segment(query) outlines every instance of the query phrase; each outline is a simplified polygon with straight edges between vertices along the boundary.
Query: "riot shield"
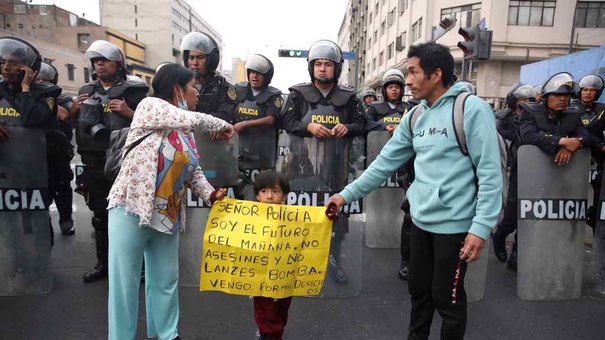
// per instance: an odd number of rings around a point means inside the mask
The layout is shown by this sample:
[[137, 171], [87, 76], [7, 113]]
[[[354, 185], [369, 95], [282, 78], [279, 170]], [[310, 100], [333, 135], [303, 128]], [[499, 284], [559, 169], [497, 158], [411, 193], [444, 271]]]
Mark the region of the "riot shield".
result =
[[[187, 287], [199, 287], [203, 237], [206, 223], [211, 208], [200, 198], [196, 197], [191, 190], [187, 188], [186, 219], [187, 227], [180, 236], [179, 241], [179, 285]], [[235, 188], [240, 180], [239, 175], [238, 155], [239, 149], [239, 138], [236, 133], [228, 143], [223, 140], [210, 140], [205, 132], [196, 132], [195, 137], [197, 148], [201, 156], [200, 165], [209, 182], [215, 187], [222, 187], [227, 189], [227, 196], [235, 198]]]
[[0, 142], [0, 226], [0, 283], [0, 296], [47, 293], [52, 289], [51, 254], [48, 203], [48, 184], [46, 162], [46, 143], [45, 134], [42, 130], [27, 128], [10, 127], [12, 138], [7, 142]]
[[590, 155], [588, 150], [582, 150], [573, 155], [569, 165], [559, 166], [552, 161], [554, 156], [546, 154], [534, 146], [526, 145], [519, 148], [518, 157], [518, 257], [517, 290], [519, 298], [526, 300], [564, 300], [577, 298], [581, 296], [586, 213], [587, 205], [587, 188], [585, 175], [589, 168]]
[[[371, 248], [400, 248], [401, 224], [404, 214], [400, 207], [405, 195], [404, 189], [399, 185], [397, 180], [398, 174], [396, 172], [377, 189], [373, 191], [364, 198], [364, 207], [366, 217], [365, 240], [365, 245]], [[375, 131], [369, 133], [367, 137], [367, 165], [371, 164], [376, 158], [384, 146], [390, 138], [390, 134], [386, 131]]]
[[[291, 190], [287, 199], [287, 204], [298, 205], [323, 206], [329, 197], [343, 189], [345, 185], [352, 181], [363, 171], [365, 163], [364, 151], [365, 145], [363, 138], [331, 138], [327, 139], [309, 138], [301, 138], [289, 134], [289, 145], [284, 148], [285, 152], [279, 170], [288, 178]], [[343, 208], [338, 219], [334, 223], [326, 278], [321, 292], [317, 297], [324, 298], [357, 296], [361, 291], [362, 245], [362, 233], [365, 223], [360, 202], [354, 202]]]
[[240, 169], [250, 171], [275, 168], [276, 158], [276, 131], [274, 128], [260, 127], [252, 127], [239, 134], [239, 163]]
[[601, 183], [598, 206], [597, 209], [597, 216], [594, 233], [594, 240], [592, 250], [592, 257], [590, 262], [587, 289], [587, 295], [593, 298], [600, 299], [605, 299], [605, 203], [605, 177], [605, 172], [604, 170], [601, 179]]

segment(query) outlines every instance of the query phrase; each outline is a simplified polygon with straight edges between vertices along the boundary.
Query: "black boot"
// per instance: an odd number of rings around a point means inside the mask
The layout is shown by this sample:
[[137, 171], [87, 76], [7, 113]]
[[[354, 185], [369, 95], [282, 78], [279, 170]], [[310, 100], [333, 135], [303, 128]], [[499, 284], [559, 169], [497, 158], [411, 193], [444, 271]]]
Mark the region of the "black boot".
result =
[[97, 256], [97, 263], [92, 270], [84, 274], [83, 278], [84, 282], [92, 282], [97, 281], [106, 277], [108, 273], [108, 244], [107, 223], [107, 219], [94, 217], [92, 219], [92, 224], [95, 231], [95, 241]]
[[510, 257], [508, 259], [506, 266], [509, 269], [516, 272], [517, 270], [517, 244], [515, 243], [514, 242]]
[[328, 271], [330, 275], [335, 282], [340, 285], [345, 285], [348, 283], [348, 279], [345, 272], [343, 271], [338, 262], [334, 256], [330, 254], [329, 256], [328, 267]]
[[400, 266], [399, 272], [398, 273], [398, 277], [402, 280], [408, 280], [409, 272], [408, 264], [406, 260], [402, 260]]
[[107, 277], [108, 273], [108, 268], [107, 264], [97, 263], [93, 269], [83, 275], [83, 281], [86, 283], [94, 282], [102, 279]]
[[496, 256], [499, 261], [503, 263], [506, 262], [508, 255], [507, 257], [506, 244], [505, 245], [506, 239], [507, 238], [498, 231], [496, 231], [496, 232], [492, 234], [492, 239], [494, 251]]
[[75, 234], [75, 229], [74, 224], [72, 219], [69, 219], [65, 220], [60, 220], [59, 223], [61, 231], [63, 235], [70, 236]]

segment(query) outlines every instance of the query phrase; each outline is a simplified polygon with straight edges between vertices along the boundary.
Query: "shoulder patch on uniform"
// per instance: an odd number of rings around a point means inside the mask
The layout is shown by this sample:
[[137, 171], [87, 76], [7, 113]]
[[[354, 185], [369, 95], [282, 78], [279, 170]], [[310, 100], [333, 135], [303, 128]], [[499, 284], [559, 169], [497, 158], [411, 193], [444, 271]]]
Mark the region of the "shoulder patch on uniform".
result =
[[236, 91], [234, 86], [229, 86], [227, 93], [228, 97], [232, 100], [236, 100], [237, 94], [236, 96]]
[[281, 97], [277, 97], [274, 102], [275, 106], [279, 109], [281, 109], [283, 103], [283, 99]]
[[46, 101], [50, 109], [53, 110], [53, 109], [55, 105], [55, 98], [51, 97], [48, 97], [47, 99], [46, 97]]

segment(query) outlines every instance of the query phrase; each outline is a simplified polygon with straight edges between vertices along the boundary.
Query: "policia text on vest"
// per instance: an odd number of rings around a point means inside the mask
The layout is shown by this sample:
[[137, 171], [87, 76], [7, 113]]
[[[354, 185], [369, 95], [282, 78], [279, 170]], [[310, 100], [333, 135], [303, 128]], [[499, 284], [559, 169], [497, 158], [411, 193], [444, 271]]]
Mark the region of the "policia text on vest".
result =
[[519, 199], [519, 220], [586, 220], [586, 211], [587, 199]]

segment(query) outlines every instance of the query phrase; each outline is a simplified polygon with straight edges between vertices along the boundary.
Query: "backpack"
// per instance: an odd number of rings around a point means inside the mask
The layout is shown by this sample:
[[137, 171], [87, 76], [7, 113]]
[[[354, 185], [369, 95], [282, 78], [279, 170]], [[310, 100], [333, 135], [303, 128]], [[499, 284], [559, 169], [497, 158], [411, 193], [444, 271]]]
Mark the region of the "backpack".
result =
[[[464, 121], [463, 117], [464, 113], [464, 107], [466, 99], [472, 95], [468, 92], [461, 92], [456, 97], [452, 111], [453, 126], [459, 148], [461, 153], [466, 156], [470, 156], [468, 152], [464, 130]], [[502, 204], [500, 216], [498, 222], [501, 219], [503, 210], [506, 205], [510, 171], [510, 167], [508, 163], [510, 149], [508, 144], [502, 136], [497, 132], [499, 148], [500, 160], [503, 183], [502, 190]], [[423, 106], [419, 104], [417, 109], [413, 111], [410, 120], [410, 131], [413, 131], [415, 124], [423, 110]], [[476, 176], [476, 168], [474, 164], [472, 165], [475, 175], [475, 182], [478, 186], [478, 180]]]
[[130, 144], [123, 154], [125, 144], [129, 129], [129, 127], [128, 127], [112, 131], [110, 136], [109, 147], [106, 152], [106, 160], [104, 168], [104, 173], [106, 177], [110, 182], [114, 182], [117, 177], [121, 167], [122, 162], [131, 150], [154, 132], [151, 132]]

